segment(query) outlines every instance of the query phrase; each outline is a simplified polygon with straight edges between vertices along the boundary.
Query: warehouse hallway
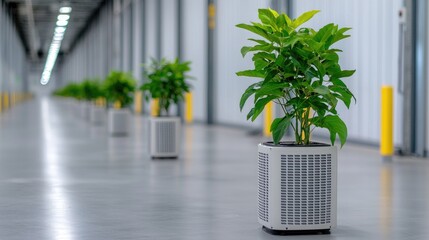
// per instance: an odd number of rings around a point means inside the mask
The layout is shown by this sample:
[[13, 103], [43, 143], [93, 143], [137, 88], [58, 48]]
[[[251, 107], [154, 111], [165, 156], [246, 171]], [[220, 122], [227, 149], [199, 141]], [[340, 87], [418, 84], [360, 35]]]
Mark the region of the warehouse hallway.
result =
[[[260, 226], [256, 223], [256, 199], [257, 183], [256, 146], [263, 138], [258, 136], [252, 136], [243, 130], [218, 126], [210, 127], [199, 125], [185, 126], [180, 158], [176, 160], [151, 160], [147, 150], [147, 118], [134, 115], [131, 135], [124, 137], [109, 137], [105, 125], [94, 126], [76, 113], [77, 104], [63, 99], [49, 98], [39, 98], [19, 105], [0, 116], [0, 216], [0, 239], [264, 239], [279, 239], [260, 230]], [[382, 164], [376, 148], [358, 146], [351, 143], [339, 151], [338, 204], [338, 228], [324, 239], [419, 239], [429, 234], [429, 162], [408, 158], [396, 159], [392, 162]], [[299, 239], [312, 239], [312, 236], [293, 236]]]

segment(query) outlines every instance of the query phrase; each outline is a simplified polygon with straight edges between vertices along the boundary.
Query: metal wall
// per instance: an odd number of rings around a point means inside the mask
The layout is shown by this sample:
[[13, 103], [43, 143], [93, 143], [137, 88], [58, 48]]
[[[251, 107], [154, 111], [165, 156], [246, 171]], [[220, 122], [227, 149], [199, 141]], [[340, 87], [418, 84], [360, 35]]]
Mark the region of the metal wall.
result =
[[207, 36], [207, 1], [195, 0], [182, 0], [183, 5], [182, 10], [183, 21], [182, 32], [182, 59], [186, 61], [192, 61], [190, 75], [196, 79], [190, 80], [191, 86], [192, 84], [194, 119], [200, 121], [206, 121], [207, 119], [206, 113], [207, 105]]
[[352, 27], [350, 33], [352, 37], [339, 43], [336, 47], [345, 50], [341, 57], [343, 69], [357, 69], [355, 75], [347, 81], [349, 86], [357, 99], [357, 103], [352, 105], [349, 112], [342, 106], [339, 112], [348, 126], [350, 138], [362, 141], [378, 143], [380, 132], [380, 89], [383, 84], [393, 85], [395, 92], [395, 100], [394, 109], [395, 113], [394, 122], [395, 126], [394, 133], [395, 144], [400, 144], [402, 137], [401, 127], [402, 123], [401, 111], [402, 97], [398, 92], [398, 59], [399, 37], [399, 22], [398, 13], [402, 4], [402, 0], [353, 0], [349, 1], [337, 0], [321, 0], [317, 1], [307, 0], [294, 1], [294, 12], [295, 16], [309, 10], [315, 9], [322, 10], [308, 26], [319, 28], [323, 25], [332, 22], [336, 23], [343, 27]]
[[247, 105], [241, 114], [239, 110], [239, 101], [242, 94], [247, 87], [256, 80], [253, 79], [236, 76], [235, 72], [242, 70], [253, 68], [250, 55], [243, 59], [240, 52], [241, 47], [251, 44], [246, 38], [255, 37], [244, 30], [234, 27], [239, 23], [248, 23], [251, 21], [256, 21], [258, 16], [257, 12], [258, 8], [264, 8], [269, 6], [270, 1], [260, 0], [237, 1], [223, 0], [217, 0], [217, 21], [215, 31], [215, 74], [215, 90], [215, 121], [217, 123], [245, 126], [249, 126], [262, 127], [260, 118], [254, 122], [246, 121], [247, 112], [251, 109]]
[[[205, 121], [207, 112], [207, 1], [193, 0], [182, 0], [182, 26], [180, 35], [177, 23], [177, 0], [113, 0], [107, 2], [70, 53], [66, 55], [60, 66], [60, 76], [66, 81], [79, 81], [86, 77], [105, 77], [112, 68], [133, 72], [136, 78], [141, 79], [141, 63], [148, 63], [151, 58], [167, 57], [171, 59], [178, 56], [178, 37], [181, 36], [181, 59], [192, 61], [192, 70], [190, 74], [197, 79], [192, 81], [194, 96], [194, 119]], [[353, 0], [349, 1], [335, 0], [300, 0], [294, 1], [293, 15], [316, 8], [322, 11], [309, 26], [318, 28], [327, 23], [334, 22], [345, 27], [352, 27], [351, 38], [339, 43], [337, 47], [343, 49], [342, 60], [342, 68], [357, 69], [356, 75], [347, 82], [358, 99], [356, 104], [351, 106], [351, 110], [347, 112], [344, 106], [339, 106], [340, 114], [348, 124], [350, 138], [366, 142], [377, 143], [379, 139], [380, 101], [380, 88], [384, 83], [395, 87], [395, 143], [399, 144], [401, 140], [402, 98], [398, 91], [398, 63], [399, 25], [398, 12], [401, 6], [402, 0]], [[270, 6], [270, 0], [242, 0], [238, 1], [216, 0], [216, 21], [214, 43], [214, 88], [209, 90], [214, 92], [214, 114], [216, 123], [262, 128], [261, 118], [253, 123], [245, 120], [249, 106], [240, 114], [238, 103], [242, 93], [255, 79], [236, 77], [235, 72], [253, 67], [250, 56], [243, 59], [239, 51], [242, 46], [250, 44], [246, 39], [253, 35], [235, 27], [235, 24], [257, 20], [257, 9]], [[115, 22], [119, 22], [119, 34], [115, 34]], [[119, 10], [114, 11], [114, 1], [118, 2]]]
[[2, 0], [0, 3], [0, 93], [5, 92], [24, 92], [28, 90], [27, 77], [27, 66], [25, 49], [17, 32], [17, 28], [12, 19], [10, 14], [6, 8]]
[[61, 83], [65, 84], [69, 82], [79, 82], [87, 78], [104, 78], [113, 69], [115, 62], [115, 57], [118, 58], [117, 53], [119, 49], [115, 52], [114, 46], [113, 17], [113, 1], [108, 1], [95, 18], [94, 18], [69, 52], [64, 55], [58, 63], [58, 78], [61, 78]]

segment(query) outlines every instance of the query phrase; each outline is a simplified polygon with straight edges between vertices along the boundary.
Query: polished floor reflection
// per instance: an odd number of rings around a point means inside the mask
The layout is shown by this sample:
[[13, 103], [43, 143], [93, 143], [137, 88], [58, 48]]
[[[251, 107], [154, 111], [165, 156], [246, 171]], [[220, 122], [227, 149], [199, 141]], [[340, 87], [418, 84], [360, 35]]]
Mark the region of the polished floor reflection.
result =
[[427, 159], [395, 158], [391, 163], [381, 162], [376, 149], [349, 144], [339, 152], [338, 228], [332, 231], [332, 235], [305, 236], [272, 236], [262, 231], [256, 220], [256, 147], [261, 138], [250, 135], [245, 131], [231, 128], [194, 125], [184, 126], [181, 156], [178, 160], [151, 160], [148, 154], [146, 119], [140, 116], [133, 117], [133, 130], [129, 137], [109, 137], [105, 126], [93, 126], [79, 115], [77, 106], [64, 100], [44, 98], [31, 101], [18, 106], [0, 116], [0, 239], [47, 239], [64, 240], [91, 239], [325, 239], [429, 239], [429, 163]]

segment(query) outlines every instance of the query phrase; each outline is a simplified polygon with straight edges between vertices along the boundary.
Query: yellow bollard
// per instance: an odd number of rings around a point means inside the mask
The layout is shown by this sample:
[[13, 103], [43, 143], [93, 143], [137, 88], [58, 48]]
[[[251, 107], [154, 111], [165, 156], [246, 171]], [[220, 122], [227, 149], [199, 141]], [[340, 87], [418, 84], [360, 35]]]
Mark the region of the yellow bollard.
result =
[[208, 13], [209, 21], [208, 23], [209, 29], [213, 30], [215, 28], [216, 24], [216, 18], [215, 20], [216, 14], [216, 7], [214, 3], [210, 3], [208, 7]]
[[271, 136], [271, 134], [270, 130], [273, 119], [273, 106], [274, 106], [273, 102], [269, 102], [265, 107], [264, 121], [263, 130], [263, 135], [267, 137]]
[[113, 106], [115, 110], [116, 109], [121, 109], [121, 105], [120, 101], [115, 101]]
[[2, 103], [3, 105], [2, 101], [2, 97], [3, 97], [1, 93], [0, 94], [0, 113], [1, 113], [3, 109], [3, 106]]
[[394, 154], [393, 133], [393, 88], [390, 86], [382, 86], [381, 93], [381, 125], [380, 130], [381, 128], [380, 145], [380, 152], [383, 157], [390, 157]]
[[142, 112], [142, 100], [143, 100], [142, 98], [143, 96], [141, 91], [137, 91], [136, 93], [135, 91], [135, 113], [141, 114]]
[[193, 119], [193, 96], [191, 92], [187, 92], [186, 94], [185, 92], [185, 122], [188, 123], [192, 123]]
[[155, 117], [158, 116], [159, 116], [160, 109], [158, 108], [160, 108], [159, 105], [159, 99], [152, 99], [151, 108], [151, 116]]
[[3, 106], [4, 110], [7, 110], [9, 107], [9, 95], [6, 91], [3, 95]]

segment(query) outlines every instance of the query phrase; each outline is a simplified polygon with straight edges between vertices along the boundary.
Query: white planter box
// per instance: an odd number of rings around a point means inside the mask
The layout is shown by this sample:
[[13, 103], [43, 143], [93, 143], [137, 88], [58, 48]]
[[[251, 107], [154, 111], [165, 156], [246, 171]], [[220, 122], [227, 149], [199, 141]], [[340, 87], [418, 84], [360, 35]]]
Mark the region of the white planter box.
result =
[[84, 101], [80, 103], [80, 105], [81, 117], [85, 120], [89, 120], [90, 111], [90, 107], [91, 107], [89, 102]]
[[149, 122], [150, 136], [150, 142], [149, 140], [150, 148], [150, 153], [153, 158], [177, 158], [179, 154], [179, 141], [180, 127], [181, 123], [180, 118], [176, 117], [158, 117], [154, 118], [150, 118]]
[[106, 114], [106, 110], [104, 107], [100, 107], [96, 106], [92, 105], [94, 106], [91, 106], [91, 110], [90, 117], [91, 123], [99, 125], [99, 124], [103, 124], [105, 122]]
[[319, 146], [304, 146], [288, 145], [278, 146], [263, 144], [258, 144], [258, 220], [266, 229], [271, 230], [291, 231], [296, 230], [325, 230], [327, 232], [337, 226], [337, 147], [322, 144]]
[[127, 135], [129, 130], [129, 123], [130, 113], [129, 109], [109, 109], [108, 116], [108, 130], [110, 134], [115, 136], [122, 135]]

